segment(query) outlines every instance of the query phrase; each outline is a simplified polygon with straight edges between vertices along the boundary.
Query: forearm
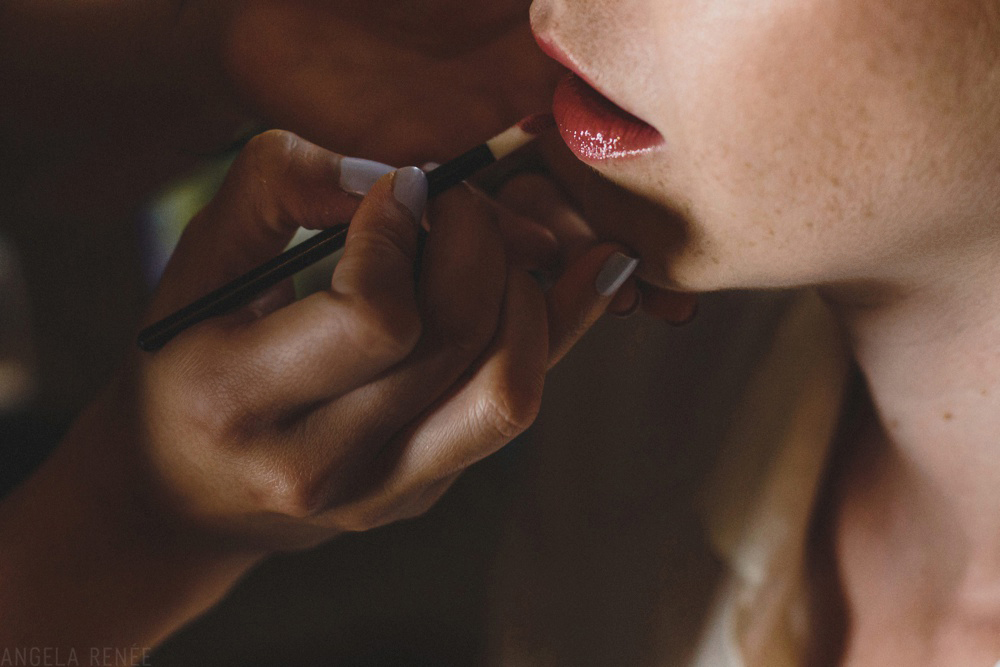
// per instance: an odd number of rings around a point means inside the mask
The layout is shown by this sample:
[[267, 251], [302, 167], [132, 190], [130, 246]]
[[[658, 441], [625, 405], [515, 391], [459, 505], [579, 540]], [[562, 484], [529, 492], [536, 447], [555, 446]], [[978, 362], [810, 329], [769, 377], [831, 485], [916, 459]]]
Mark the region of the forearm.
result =
[[67, 440], [39, 472], [0, 505], [0, 647], [27, 650], [49, 647], [60, 650], [65, 657], [72, 649], [82, 662], [95, 650], [117, 651], [119, 657], [132, 647], [149, 648], [218, 601], [232, 585], [260, 559], [259, 555], [229, 551], [197, 538], [164, 519], [133, 486], [139, 475], [122, 465], [122, 458], [105, 442], [94, 442], [95, 435], [115, 438], [113, 418], [92, 410], [79, 421]]

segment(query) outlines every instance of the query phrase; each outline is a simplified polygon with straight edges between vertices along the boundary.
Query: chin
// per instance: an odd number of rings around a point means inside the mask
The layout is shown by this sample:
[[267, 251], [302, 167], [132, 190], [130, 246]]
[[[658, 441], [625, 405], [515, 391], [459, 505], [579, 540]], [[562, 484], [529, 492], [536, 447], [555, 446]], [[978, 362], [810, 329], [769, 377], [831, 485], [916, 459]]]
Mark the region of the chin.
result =
[[663, 288], [689, 292], [707, 292], [731, 289], [745, 289], [787, 287], [791, 285], [785, 276], [774, 275], [774, 269], [781, 263], [769, 262], [767, 266], [758, 265], [751, 257], [734, 249], [721, 248], [699, 243], [689, 239], [688, 243], [676, 247], [673, 252], [648, 263], [645, 271], [640, 267], [639, 277], [644, 281]]
[[737, 277], [721, 265], [704, 261], [704, 256], [700, 255], [694, 257], [682, 254], [669, 259], [667, 265], [656, 270], [642, 272], [640, 277], [643, 281], [661, 288], [686, 292], [708, 292], [743, 286]]

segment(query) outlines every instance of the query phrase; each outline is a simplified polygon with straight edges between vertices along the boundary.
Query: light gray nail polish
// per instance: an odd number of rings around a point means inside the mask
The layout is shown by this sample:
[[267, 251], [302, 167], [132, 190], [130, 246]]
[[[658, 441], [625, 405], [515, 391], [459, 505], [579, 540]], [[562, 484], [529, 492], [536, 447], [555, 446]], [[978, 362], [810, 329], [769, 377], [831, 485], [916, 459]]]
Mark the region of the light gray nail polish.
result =
[[638, 265], [639, 260], [616, 251], [607, 260], [596, 278], [595, 285], [596, 290], [600, 296], [609, 296], [615, 293], [631, 275]]
[[341, 158], [340, 169], [340, 179], [339, 184], [342, 189], [353, 194], [366, 195], [378, 179], [394, 170], [394, 167], [374, 161], [350, 157]]
[[411, 211], [415, 220], [419, 222], [422, 217], [427, 198], [428, 185], [426, 176], [422, 170], [416, 167], [405, 167], [396, 171], [393, 182], [393, 197]]

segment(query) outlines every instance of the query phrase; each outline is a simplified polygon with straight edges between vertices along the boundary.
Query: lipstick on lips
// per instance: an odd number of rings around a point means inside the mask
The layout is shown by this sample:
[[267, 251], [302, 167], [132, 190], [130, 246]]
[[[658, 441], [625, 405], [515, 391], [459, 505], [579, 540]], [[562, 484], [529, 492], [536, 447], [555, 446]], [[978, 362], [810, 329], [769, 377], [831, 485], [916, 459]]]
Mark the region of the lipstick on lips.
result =
[[553, 104], [553, 114], [564, 141], [573, 152], [584, 161], [593, 162], [632, 157], [653, 151], [664, 143], [662, 135], [652, 126], [621, 108], [591, 85], [572, 58], [554, 43], [536, 33], [535, 38], [543, 52], [572, 71], [556, 87]]
[[564, 142], [583, 160], [592, 162], [624, 158], [648, 153], [664, 143], [663, 137], [656, 129], [617, 106], [573, 73], [568, 73], [555, 90], [553, 105], [553, 114]]

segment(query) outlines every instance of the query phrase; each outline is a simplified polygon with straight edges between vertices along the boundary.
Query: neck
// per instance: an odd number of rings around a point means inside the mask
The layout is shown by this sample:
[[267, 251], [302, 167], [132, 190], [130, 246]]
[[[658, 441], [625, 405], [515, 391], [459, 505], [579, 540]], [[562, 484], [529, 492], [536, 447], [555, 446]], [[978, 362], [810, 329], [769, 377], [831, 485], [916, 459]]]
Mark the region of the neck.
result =
[[[859, 443], [857, 463], [844, 481], [837, 549], [855, 552], [838, 555], [843, 570], [858, 564], [861, 586], [897, 583], [919, 599], [909, 600], [934, 615], [957, 610], [965, 616], [1000, 618], [1000, 295], [994, 261], [981, 262], [965, 262], [965, 273], [937, 272], [938, 280], [901, 289], [867, 290], [864, 301], [844, 290], [829, 290], [826, 295], [845, 322], [857, 360], [867, 380], [876, 417]], [[845, 588], [850, 599], [851, 572], [845, 572]]]

